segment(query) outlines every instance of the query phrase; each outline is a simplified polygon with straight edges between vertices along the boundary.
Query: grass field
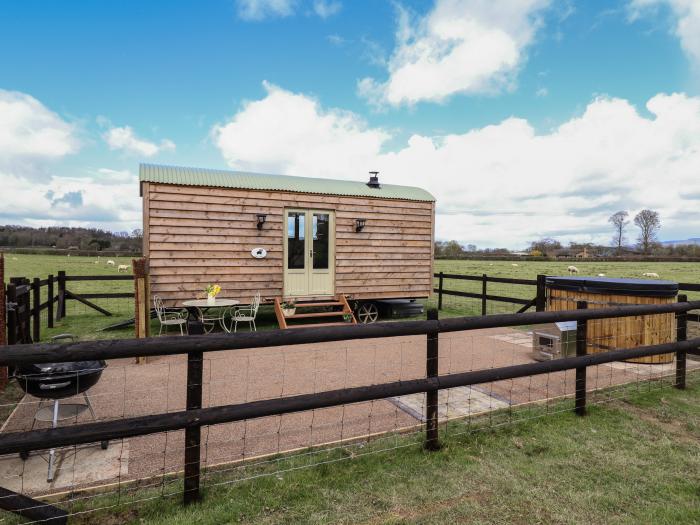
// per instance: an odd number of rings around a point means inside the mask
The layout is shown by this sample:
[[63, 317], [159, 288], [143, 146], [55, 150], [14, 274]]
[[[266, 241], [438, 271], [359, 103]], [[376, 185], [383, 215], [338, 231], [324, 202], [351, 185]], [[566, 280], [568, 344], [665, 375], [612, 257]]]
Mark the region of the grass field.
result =
[[[530, 279], [536, 279], [538, 274], [549, 275], [568, 275], [567, 266], [574, 264], [579, 270], [578, 276], [597, 276], [604, 273], [606, 277], [646, 279], [641, 274], [649, 272], [657, 273], [660, 279], [689, 283], [700, 283], [700, 263], [634, 262], [611, 262], [583, 261], [579, 262], [533, 261], [521, 260], [515, 261], [435, 260], [435, 271], [449, 274], [478, 275], [486, 274], [491, 277], [500, 277]], [[443, 316], [470, 315], [479, 315], [481, 311], [481, 302], [477, 299], [473, 299], [445, 296], [443, 303]], [[488, 294], [525, 299], [531, 299], [537, 294], [534, 286], [488, 283]], [[481, 293], [481, 282], [444, 279], [444, 289], [476, 293]], [[521, 306], [500, 302], [488, 302], [487, 314], [516, 312]], [[692, 300], [700, 300], [700, 292], [683, 292]], [[432, 305], [437, 304], [434, 296], [431, 300]]]
[[[441, 436], [443, 447], [439, 452], [425, 452], [420, 445], [420, 435], [392, 437], [390, 451], [380, 442], [296, 456], [239, 470], [242, 481], [214, 486], [225, 478], [209, 477], [203, 503], [184, 508], [180, 504], [181, 485], [169, 486], [172, 498], [161, 499], [153, 489], [97, 498], [88, 505], [111, 507], [104, 510], [77, 516], [72, 523], [109, 524], [117, 523], [188, 524], [252, 523], [261, 524], [303, 523], [428, 524], [459, 523], [503, 524], [507, 523], [576, 524], [698, 523], [700, 519], [700, 376], [691, 374], [687, 391], [680, 391], [654, 382], [627, 392], [624, 397], [591, 406], [588, 417], [573, 416], [570, 401], [550, 405], [546, 415], [499, 427], [480, 427], [478, 422], [453, 422]], [[143, 499], [154, 496], [158, 499], [130, 504], [131, 498]], [[86, 510], [88, 502], [78, 503], [72, 511]]]
[[[114, 260], [116, 265], [125, 264], [131, 268], [131, 258], [107, 258], [49, 255], [24, 255], [11, 253], [5, 255], [5, 276], [7, 281], [11, 277], [46, 278], [50, 273], [57, 274], [60, 269], [71, 275], [116, 274], [116, 266], [106, 265], [108, 259]], [[129, 299], [94, 300], [113, 313], [114, 317], [107, 317], [74, 301], [68, 301], [68, 316], [51, 330], [45, 329], [46, 323], [42, 322], [42, 339], [64, 332], [74, 333], [84, 339], [101, 339], [133, 336], [133, 328], [105, 331], [97, 330], [116, 322], [133, 317], [133, 302]], [[538, 274], [557, 275], [567, 275], [568, 262], [530, 261], [508, 261], [438, 260], [434, 263], [436, 272], [478, 275], [485, 273], [490, 276], [534, 279]], [[575, 262], [582, 276], [603, 273], [610, 277], [640, 277], [643, 272], [657, 272], [661, 278], [681, 282], [700, 283], [700, 263], [622, 263], [586, 262]], [[79, 293], [118, 292], [133, 292], [133, 283], [126, 281], [89, 281], [70, 283], [69, 290]], [[481, 309], [479, 300], [445, 297], [443, 315], [478, 315]], [[534, 287], [499, 284], [489, 284], [488, 292], [492, 294], [527, 299], [534, 297]], [[445, 280], [445, 289], [481, 293], [481, 284], [476, 282]], [[260, 329], [271, 329], [277, 326], [273, 313], [269, 308], [262, 308], [258, 325]], [[488, 313], [502, 313], [516, 311], [520, 306], [503, 303], [489, 302]], [[700, 299], [700, 293], [689, 292], [690, 299]], [[151, 328], [158, 329], [155, 320]], [[430, 304], [435, 305], [434, 298]]]

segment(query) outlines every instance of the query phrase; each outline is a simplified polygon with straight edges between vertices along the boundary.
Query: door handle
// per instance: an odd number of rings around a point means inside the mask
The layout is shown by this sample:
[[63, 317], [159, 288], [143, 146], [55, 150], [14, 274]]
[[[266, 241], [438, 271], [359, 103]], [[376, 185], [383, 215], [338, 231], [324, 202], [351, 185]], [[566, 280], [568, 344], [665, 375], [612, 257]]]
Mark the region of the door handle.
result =
[[313, 258], [314, 251], [312, 250], [314, 249], [310, 249], [309, 252], [309, 257], [312, 258]]

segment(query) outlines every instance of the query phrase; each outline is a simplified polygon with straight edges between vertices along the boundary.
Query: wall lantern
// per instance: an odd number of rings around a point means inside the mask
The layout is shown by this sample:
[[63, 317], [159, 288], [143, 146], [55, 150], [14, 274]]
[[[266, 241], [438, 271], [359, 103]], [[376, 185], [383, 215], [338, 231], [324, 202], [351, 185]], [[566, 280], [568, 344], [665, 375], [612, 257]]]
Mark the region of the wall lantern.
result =
[[356, 219], [355, 220], [355, 231], [357, 232], [361, 232], [364, 228], [366, 223], [366, 219], [364, 218], [358, 218]]
[[263, 226], [266, 221], [266, 214], [257, 214], [257, 228], [258, 230], [262, 230]]

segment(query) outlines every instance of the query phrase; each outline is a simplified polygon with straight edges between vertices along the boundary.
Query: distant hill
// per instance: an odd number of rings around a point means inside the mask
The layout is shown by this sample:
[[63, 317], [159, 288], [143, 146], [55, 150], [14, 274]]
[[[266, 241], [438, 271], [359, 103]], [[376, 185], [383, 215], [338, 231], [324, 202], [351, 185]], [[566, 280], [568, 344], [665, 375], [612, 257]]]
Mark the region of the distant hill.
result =
[[691, 238], [684, 240], [678, 240], [662, 241], [661, 244], [665, 246], [669, 246], [690, 245], [700, 245], [700, 238], [696, 237], [697, 238]]

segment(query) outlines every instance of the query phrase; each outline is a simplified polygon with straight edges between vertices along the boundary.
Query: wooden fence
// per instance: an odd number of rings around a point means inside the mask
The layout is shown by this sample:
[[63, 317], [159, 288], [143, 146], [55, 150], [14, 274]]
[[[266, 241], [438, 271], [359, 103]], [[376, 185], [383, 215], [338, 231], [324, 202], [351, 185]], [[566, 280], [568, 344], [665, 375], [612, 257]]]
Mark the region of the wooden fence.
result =
[[[438, 281], [438, 285], [432, 291], [437, 294], [438, 311], [443, 309], [443, 296], [451, 296], [477, 299], [481, 300], [481, 315], [487, 315], [487, 302], [491, 301], [522, 305], [518, 313], [522, 313], [534, 307], [536, 311], [544, 311], [546, 303], [545, 275], [538, 275], [536, 279], [523, 279], [496, 277], [489, 276], [486, 274], [476, 275], [449, 274], [442, 272], [433, 274]], [[488, 294], [488, 283], [496, 283], [518, 285], [532, 288], [533, 298], [529, 300], [521, 298]], [[445, 280], [481, 282], [481, 293], [452, 290], [445, 286]], [[690, 292], [700, 292], [700, 284], [692, 283], [678, 283], [679, 291]], [[688, 321], [700, 323], [700, 314], [688, 313]]]
[[[200, 451], [202, 426], [221, 424], [426, 392], [425, 447], [431, 451], [439, 448], [438, 429], [437, 392], [442, 389], [468, 386], [568, 370], [576, 370], [575, 399], [575, 414], [584, 415], [586, 410], [586, 368], [600, 364], [673, 352], [677, 355], [674, 385], [685, 389], [686, 353], [697, 353], [700, 339], [686, 340], [687, 311], [700, 308], [699, 301], [657, 305], [639, 305], [601, 309], [586, 309], [586, 302], [579, 302], [577, 310], [438, 319], [437, 310], [429, 312], [428, 320], [396, 322], [246, 333], [81, 342], [77, 343], [17, 345], [0, 348], [0, 366], [19, 366], [30, 363], [95, 360], [187, 354], [186, 410], [54, 428], [0, 434], [0, 455], [133, 437], [185, 429], [183, 503], [188, 504], [200, 500]], [[203, 353], [385, 337], [426, 335], [426, 378], [392, 382], [229, 405], [202, 408], [202, 382]], [[464, 372], [438, 375], [440, 333], [547, 323], [576, 320], [579, 333], [575, 357]], [[586, 327], [590, 320], [660, 314], [676, 313], [677, 342], [597, 353], [587, 354]], [[33, 519], [53, 519], [55, 523], [65, 523], [66, 512], [56, 507], [1, 489], [0, 507]]]
[[[521, 305], [517, 313], [522, 313], [533, 307], [538, 311], [545, 311], [545, 275], [538, 275], [536, 280], [496, 277], [491, 277], [486, 274], [478, 275], [449, 274], [442, 272], [433, 274], [438, 280], [438, 286], [432, 290], [437, 294], [438, 311], [443, 309], [443, 296], [451, 296], [477, 299], [481, 299], [481, 315], [487, 315], [487, 301], [500, 302]], [[518, 285], [534, 287], [532, 292], [535, 296], [531, 299], [488, 294], [488, 283], [496, 283]], [[477, 293], [457, 290], [451, 290], [445, 287], [445, 280], [477, 281], [481, 283], [481, 292]]]
[[[31, 280], [25, 277], [13, 277], [5, 287], [7, 335], [7, 344], [24, 344], [39, 341], [41, 337], [41, 314], [46, 310], [46, 328], [54, 328], [54, 322], [66, 317], [66, 303], [71, 300], [79, 302], [107, 316], [112, 316], [111, 312], [92, 301], [96, 299], [109, 299], [134, 298], [134, 292], [116, 293], [83, 293], [79, 294], [69, 290], [69, 283], [83, 281], [133, 281], [133, 275], [66, 275], [66, 271], [59, 271], [55, 277], [52, 273], [45, 279], [35, 278]], [[42, 302], [42, 290], [47, 287], [46, 300]]]

